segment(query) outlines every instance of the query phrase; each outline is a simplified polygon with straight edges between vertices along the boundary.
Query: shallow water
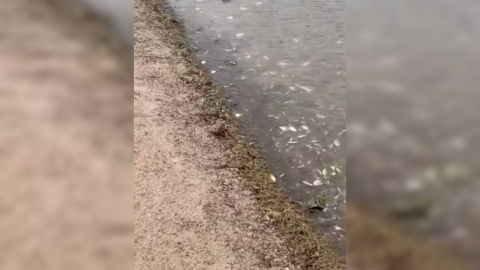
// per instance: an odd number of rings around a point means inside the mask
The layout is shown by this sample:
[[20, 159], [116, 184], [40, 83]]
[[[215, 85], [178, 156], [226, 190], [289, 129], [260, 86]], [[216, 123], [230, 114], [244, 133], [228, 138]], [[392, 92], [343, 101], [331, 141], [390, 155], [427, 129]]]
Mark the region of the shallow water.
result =
[[293, 199], [306, 208], [309, 200], [321, 193], [328, 197], [325, 211], [310, 212], [316, 224], [343, 254], [345, 246], [345, 148], [346, 126], [345, 104], [346, 100], [345, 16], [345, 0], [297, 1], [256, 1], [234, 0], [225, 2], [220, 0], [170, 0], [171, 5], [186, 27], [188, 38], [201, 62], [212, 72], [215, 85], [224, 89], [234, 108], [236, 116], [241, 119], [252, 138], [258, 142], [265, 153], [279, 183]]

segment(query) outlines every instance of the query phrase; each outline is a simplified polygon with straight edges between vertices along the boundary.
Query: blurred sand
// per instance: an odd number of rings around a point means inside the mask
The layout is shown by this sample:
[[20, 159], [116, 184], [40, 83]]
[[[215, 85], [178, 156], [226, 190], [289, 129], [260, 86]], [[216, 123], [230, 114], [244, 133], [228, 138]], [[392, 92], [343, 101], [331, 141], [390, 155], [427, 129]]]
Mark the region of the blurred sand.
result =
[[69, 10], [56, 13], [55, 1], [0, 0], [0, 249], [0, 269], [6, 270], [25, 269], [116, 269], [133, 269], [132, 219], [132, 137], [131, 97], [131, 69], [122, 64], [122, 59], [112, 53], [108, 46], [96, 38], [99, 27], [92, 18], [81, 19]]
[[[168, 46], [178, 37], [172, 34], [153, 17], [151, 7], [146, 5], [144, 1], [135, 1], [135, 110], [134, 128], [135, 156], [135, 269], [195, 269], [200, 270], [249, 269], [285, 269], [286, 265], [283, 259], [285, 254], [274, 233], [256, 220], [252, 195], [241, 189], [241, 180], [230, 171], [215, 168], [228, 160], [228, 155], [204, 124], [193, 122], [195, 113], [201, 113], [196, 105], [199, 93], [195, 91], [194, 85], [187, 85], [182, 78], [188, 75], [187, 60], [179, 57], [175, 49]], [[228, 183], [227, 191], [220, 189], [219, 182]]]

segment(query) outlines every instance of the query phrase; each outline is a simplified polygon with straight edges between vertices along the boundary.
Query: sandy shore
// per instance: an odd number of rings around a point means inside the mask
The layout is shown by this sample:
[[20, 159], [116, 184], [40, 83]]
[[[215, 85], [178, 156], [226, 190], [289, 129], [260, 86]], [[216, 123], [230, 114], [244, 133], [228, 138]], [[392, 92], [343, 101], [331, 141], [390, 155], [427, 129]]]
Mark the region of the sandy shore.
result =
[[[272, 182], [262, 164], [248, 148], [240, 148], [242, 144], [234, 138], [237, 134], [228, 117], [228, 109], [224, 108], [220, 97], [212, 97], [213, 90], [210, 86], [208, 75], [196, 66], [196, 62], [186, 48], [178, 24], [161, 5], [152, 1], [135, 1], [135, 259], [136, 269], [298, 269], [345, 269], [323, 240], [319, 240], [301, 217], [297, 217], [291, 206], [273, 188]], [[247, 189], [247, 181], [269, 181]]]
[[[113, 37], [101, 35], [106, 31], [96, 19], [62, 5], [57, 0], [31, 1], [24, 0], [12, 1], [0, 0], [0, 32], [5, 39], [0, 44], [0, 177], [0, 269], [84, 269], [93, 270], [116, 269], [184, 269], [293, 269], [303, 265], [313, 269], [321, 263], [327, 269], [341, 269], [334, 258], [322, 256], [331, 254], [328, 248], [320, 249], [325, 243], [317, 243], [301, 219], [295, 218], [291, 206], [279, 200], [280, 195], [271, 192], [271, 181], [253, 152], [246, 152], [245, 144], [231, 140], [231, 126], [223, 127], [217, 103], [206, 109], [208, 102], [217, 102], [200, 92], [201, 84], [208, 88], [206, 76], [197, 77], [199, 70], [193, 71], [191, 60], [177, 47], [180, 35], [174, 21], [167, 22], [156, 16], [152, 6], [145, 6], [143, 1], [136, 1], [135, 91], [134, 120], [132, 116], [132, 71], [113, 44], [105, 44]], [[252, 174], [248, 179], [263, 181], [253, 192], [245, 188], [242, 174]], [[258, 196], [266, 196], [263, 207], [259, 210]], [[289, 238], [278, 229], [278, 224], [289, 232]], [[292, 240], [297, 240], [300, 246], [291, 246]], [[132, 160], [132, 143], [134, 139], [134, 160]]]
[[[195, 105], [195, 86], [186, 84], [178, 78], [188, 76], [187, 61], [176, 55], [176, 51], [167, 45], [170, 33], [164, 28], [157, 28], [154, 11], [142, 1], [135, 1], [135, 188], [135, 269], [219, 269], [285, 269], [290, 266], [286, 259], [286, 251], [273, 231], [258, 222], [254, 208], [254, 201], [251, 194], [240, 189], [241, 178], [226, 170], [218, 169], [218, 166], [229, 160], [228, 155], [212, 134], [206, 125], [193, 121], [195, 114], [201, 113]], [[229, 192], [220, 191], [219, 183], [229, 185]]]

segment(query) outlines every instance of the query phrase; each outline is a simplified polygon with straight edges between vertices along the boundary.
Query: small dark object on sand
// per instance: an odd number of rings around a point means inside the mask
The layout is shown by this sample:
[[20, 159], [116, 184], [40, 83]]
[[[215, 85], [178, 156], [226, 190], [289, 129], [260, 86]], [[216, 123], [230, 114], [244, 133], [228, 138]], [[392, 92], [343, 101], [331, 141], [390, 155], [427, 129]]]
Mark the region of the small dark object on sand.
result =
[[213, 130], [212, 129], [211, 134], [217, 138], [218, 139], [224, 139], [228, 137], [228, 129], [226, 125], [225, 124], [221, 124]]
[[231, 0], [222, 0], [223, 3], [227, 3], [231, 2]]

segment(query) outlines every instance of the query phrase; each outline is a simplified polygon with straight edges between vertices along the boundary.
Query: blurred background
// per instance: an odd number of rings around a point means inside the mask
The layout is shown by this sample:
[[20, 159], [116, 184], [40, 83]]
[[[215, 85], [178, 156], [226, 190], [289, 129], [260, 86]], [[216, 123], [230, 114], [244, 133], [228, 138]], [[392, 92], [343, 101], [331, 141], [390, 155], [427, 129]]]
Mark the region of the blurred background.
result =
[[[0, 269], [129, 269], [133, 268], [132, 213], [132, 90], [133, 0], [102, 1], [20, 0], [12, 1], [0, 0], [0, 173]], [[348, 269], [480, 269], [480, 225], [480, 183], [476, 178], [479, 147], [478, 62], [479, 58], [478, 39], [480, 4], [475, 1], [434, 0], [410, 1], [357, 0], [347, 2], [347, 40], [348, 94], [347, 111], [348, 143], [347, 160], [347, 231]]]
[[[348, 252], [352, 269], [375, 269], [364, 266], [366, 258], [374, 259], [377, 269], [461, 269], [458, 265], [454, 266], [444, 263], [452, 258], [472, 269], [480, 269], [480, 182], [478, 178], [480, 140], [480, 94], [478, 90], [480, 50], [478, 45], [480, 24], [477, 14], [480, 10], [480, 4], [476, 1], [427, 0], [421, 1], [392, 1], [362, 0], [347, 2], [347, 32], [348, 102], [347, 201], [352, 210], [348, 214]], [[435, 265], [422, 265], [425, 261], [442, 262]]]
[[104, 0], [100, 1], [96, 0], [63, 0], [66, 1], [71, 1], [80, 6], [85, 8], [109, 25], [110, 29], [114, 31], [122, 41], [131, 46], [133, 46], [133, 26], [134, 22], [133, 13], [134, 0]]
[[[0, 239], [0, 269], [10, 270], [19, 269], [132, 269], [133, 265], [132, 150], [133, 99], [132, 82], [133, 78], [131, 45], [132, 41], [133, 1], [89, 1], [103, 5], [89, 6], [65, 1], [45, 0], [34, 1], [24, 0], [0, 0]], [[119, 10], [113, 10], [114, 3]]]

